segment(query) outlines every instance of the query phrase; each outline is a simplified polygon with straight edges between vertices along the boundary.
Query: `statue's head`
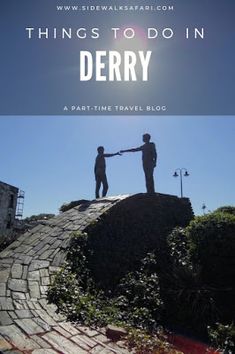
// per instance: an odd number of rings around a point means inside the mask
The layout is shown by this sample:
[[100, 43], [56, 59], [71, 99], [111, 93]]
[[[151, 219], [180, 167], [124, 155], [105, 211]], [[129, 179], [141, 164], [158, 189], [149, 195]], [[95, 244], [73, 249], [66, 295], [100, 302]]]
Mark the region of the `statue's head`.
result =
[[147, 133], [143, 135], [143, 142], [145, 142], [145, 143], [150, 141], [151, 137], [150, 134]]
[[99, 154], [103, 154], [104, 152], [104, 147], [103, 146], [99, 146], [97, 149], [97, 151]]

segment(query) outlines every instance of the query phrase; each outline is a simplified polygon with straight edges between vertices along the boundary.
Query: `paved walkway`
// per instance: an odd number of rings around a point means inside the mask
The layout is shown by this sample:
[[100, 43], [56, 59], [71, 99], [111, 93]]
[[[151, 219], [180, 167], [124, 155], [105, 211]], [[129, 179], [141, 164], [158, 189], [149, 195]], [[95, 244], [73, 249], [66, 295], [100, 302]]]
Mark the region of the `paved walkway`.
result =
[[69, 323], [60, 315], [56, 314], [56, 306], [47, 304], [46, 293], [55, 273], [59, 270], [65, 259], [66, 251], [72, 231], [83, 230], [93, 221], [114, 205], [128, 196], [117, 196], [98, 200], [78, 206], [45, 222], [23, 235], [0, 254], [0, 352], [5, 353], [12, 353], [54, 354], [58, 353], [69, 354], [81, 354], [85, 353], [96, 354], [128, 353], [120, 343], [116, 344], [111, 342], [104, 334], [104, 330], [94, 330]]

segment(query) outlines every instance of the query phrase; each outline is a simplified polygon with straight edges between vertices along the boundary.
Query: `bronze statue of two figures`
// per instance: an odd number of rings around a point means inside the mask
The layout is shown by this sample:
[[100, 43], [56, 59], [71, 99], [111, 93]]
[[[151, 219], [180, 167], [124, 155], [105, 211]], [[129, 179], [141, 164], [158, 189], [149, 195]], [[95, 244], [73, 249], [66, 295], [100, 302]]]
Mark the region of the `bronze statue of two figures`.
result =
[[103, 188], [102, 193], [102, 197], [106, 196], [108, 189], [108, 185], [106, 173], [106, 168], [105, 157], [112, 157], [117, 155], [121, 155], [122, 153], [131, 152], [137, 152], [141, 151], [142, 153], [143, 168], [145, 176], [147, 193], [151, 194], [155, 193], [154, 183], [154, 179], [153, 175], [157, 160], [157, 154], [154, 142], [150, 142], [151, 136], [148, 134], [143, 134], [143, 140], [144, 144], [142, 146], [125, 150], [120, 150], [122, 151], [112, 154], [108, 154], [104, 153], [104, 147], [102, 146], [98, 147], [97, 150], [98, 154], [95, 161], [95, 170], [94, 168], [96, 183], [96, 188], [95, 195], [96, 193], [96, 198], [100, 198], [99, 192], [102, 184]]

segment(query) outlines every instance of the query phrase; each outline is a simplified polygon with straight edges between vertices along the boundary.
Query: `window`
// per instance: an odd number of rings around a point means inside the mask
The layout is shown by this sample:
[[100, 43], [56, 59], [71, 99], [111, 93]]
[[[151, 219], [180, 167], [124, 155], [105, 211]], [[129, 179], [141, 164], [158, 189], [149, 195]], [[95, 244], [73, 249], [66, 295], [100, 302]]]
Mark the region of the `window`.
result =
[[8, 214], [7, 224], [6, 228], [9, 229], [11, 228], [12, 224], [12, 215], [10, 214]]
[[12, 194], [10, 195], [9, 204], [9, 208], [13, 208], [14, 206], [14, 195]]

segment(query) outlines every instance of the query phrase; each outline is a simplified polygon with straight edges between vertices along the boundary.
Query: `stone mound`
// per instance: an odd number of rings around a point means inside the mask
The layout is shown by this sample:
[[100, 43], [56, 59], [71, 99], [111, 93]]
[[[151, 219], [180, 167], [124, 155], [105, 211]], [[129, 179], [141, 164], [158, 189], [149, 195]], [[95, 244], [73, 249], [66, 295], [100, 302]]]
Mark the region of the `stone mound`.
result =
[[[147, 201], [148, 196], [141, 194], [130, 197], [126, 195], [104, 198], [92, 201], [87, 201], [39, 225], [21, 236], [0, 254], [0, 351], [4, 353], [61, 354], [78, 354], [89, 353], [110, 354], [115, 353], [124, 354], [130, 352], [123, 347], [121, 342], [114, 343], [106, 337], [104, 329], [94, 330], [68, 322], [60, 314], [56, 313], [56, 306], [47, 303], [46, 294], [55, 274], [60, 268], [64, 262], [72, 231], [83, 231], [92, 223], [108, 211], [114, 210], [114, 216], [118, 208], [124, 212], [131, 209], [135, 215], [135, 204], [143, 205], [143, 216], [146, 211], [144, 206]], [[156, 203], [160, 203], [160, 208], [155, 206], [169, 215], [169, 221], [176, 224], [181, 218], [182, 224], [187, 223], [193, 215], [189, 199], [157, 194], [155, 194]], [[155, 216], [160, 220], [162, 215]]]
[[105, 335], [104, 329], [95, 330], [69, 323], [61, 315], [56, 313], [56, 306], [47, 303], [46, 293], [55, 273], [59, 270], [66, 257], [66, 249], [70, 240], [71, 232], [79, 230], [84, 231], [88, 225], [127, 196], [116, 196], [84, 203], [47, 221], [45, 225], [39, 225], [20, 237], [0, 254], [0, 350], [4, 353], [18, 353], [51, 354], [61, 353], [66, 354], [100, 353], [105, 354], [120, 353], [129, 353], [122, 346], [112, 343]]

